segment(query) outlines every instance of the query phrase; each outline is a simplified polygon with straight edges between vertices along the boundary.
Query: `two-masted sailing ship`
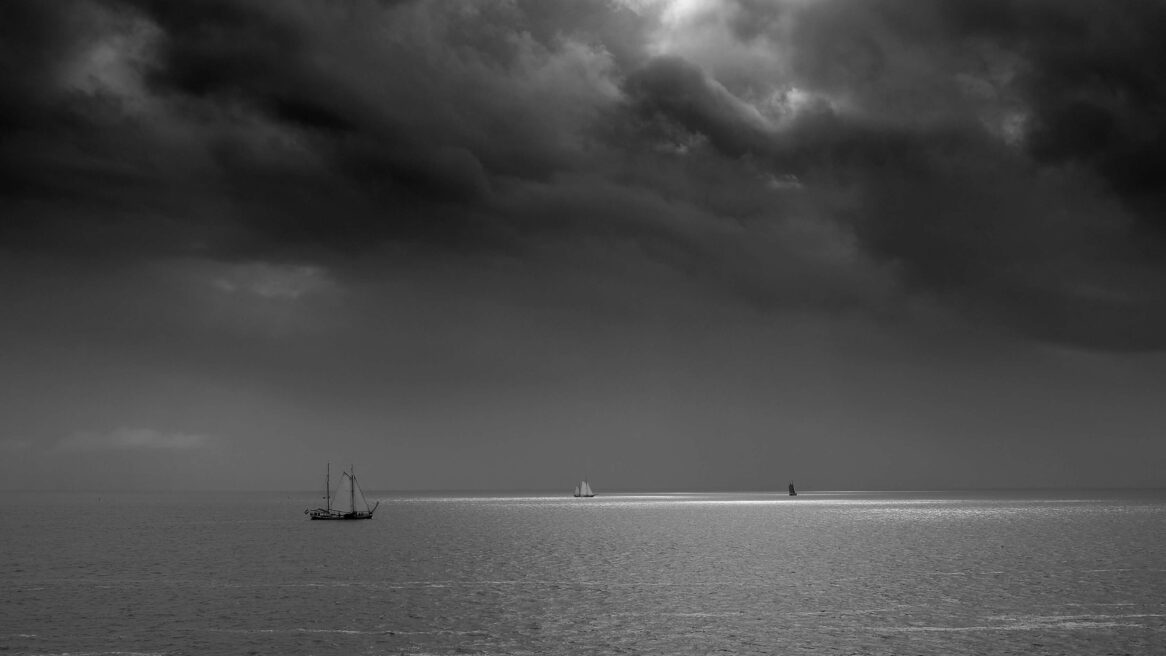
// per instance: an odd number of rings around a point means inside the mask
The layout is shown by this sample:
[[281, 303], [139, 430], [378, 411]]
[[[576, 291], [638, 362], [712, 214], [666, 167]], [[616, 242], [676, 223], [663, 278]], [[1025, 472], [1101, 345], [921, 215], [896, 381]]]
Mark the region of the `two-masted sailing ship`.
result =
[[595, 496], [587, 480], [583, 480], [574, 490], [574, 497], [585, 497], [589, 498]]
[[[354, 467], [350, 466], [350, 471], [342, 471], [341, 488], [347, 488], [348, 494], [348, 509], [344, 510], [333, 506], [336, 496], [332, 492], [330, 480], [330, 462], [326, 470], [325, 493], [326, 506], [304, 511], [313, 520], [346, 520], [371, 519], [379, 504], [379, 500], [370, 508], [358, 483], [354, 473]], [[365, 510], [357, 510], [356, 498], [359, 493]]]

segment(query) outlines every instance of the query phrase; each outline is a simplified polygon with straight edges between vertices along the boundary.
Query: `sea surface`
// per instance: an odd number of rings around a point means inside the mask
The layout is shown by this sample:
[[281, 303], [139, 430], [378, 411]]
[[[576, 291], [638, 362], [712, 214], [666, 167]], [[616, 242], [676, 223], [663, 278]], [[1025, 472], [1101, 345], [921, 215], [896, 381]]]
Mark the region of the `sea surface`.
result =
[[561, 495], [367, 495], [382, 502], [372, 521], [310, 522], [302, 511], [318, 502], [313, 493], [53, 494], [0, 492], [0, 653], [21, 654], [950, 654], [1166, 654], [1166, 492], [1162, 491], [1085, 491], [1077, 492], [874, 493], [640, 494], [604, 494], [590, 500]]

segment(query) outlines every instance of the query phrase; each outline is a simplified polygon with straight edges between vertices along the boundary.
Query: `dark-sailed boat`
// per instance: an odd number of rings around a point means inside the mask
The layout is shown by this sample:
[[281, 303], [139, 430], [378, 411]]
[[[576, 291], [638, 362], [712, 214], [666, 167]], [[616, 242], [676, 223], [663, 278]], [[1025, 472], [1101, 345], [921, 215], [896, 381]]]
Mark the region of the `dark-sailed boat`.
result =
[[788, 492], [789, 496], [794, 497], [792, 496], [797, 496], [797, 493], [794, 486], [792, 482], [790, 482], [788, 488]]
[[[332, 493], [330, 482], [330, 462], [326, 471], [325, 497], [326, 505], [320, 508], [305, 510], [311, 520], [347, 520], [370, 519], [379, 505], [379, 501], [370, 508], [358, 483], [354, 473], [354, 468], [350, 466], [350, 471], [342, 472], [342, 485], [347, 485], [349, 499], [348, 510], [343, 510], [333, 507], [333, 501], [335, 497]], [[358, 492], [364, 506], [365, 510], [357, 510], [355, 500]]]

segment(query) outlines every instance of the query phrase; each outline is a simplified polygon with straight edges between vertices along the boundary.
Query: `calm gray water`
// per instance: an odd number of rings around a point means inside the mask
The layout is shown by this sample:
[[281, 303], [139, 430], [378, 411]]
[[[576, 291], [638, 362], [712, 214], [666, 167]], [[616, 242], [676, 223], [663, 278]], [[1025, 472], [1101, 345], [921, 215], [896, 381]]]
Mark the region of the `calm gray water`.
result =
[[1163, 492], [1013, 493], [807, 493], [794, 499], [778, 494], [607, 495], [585, 500], [562, 496], [387, 496], [373, 521], [312, 523], [302, 513], [315, 494], [0, 494], [0, 651], [18, 654], [975, 654], [1162, 654], [1166, 652], [1166, 498]]

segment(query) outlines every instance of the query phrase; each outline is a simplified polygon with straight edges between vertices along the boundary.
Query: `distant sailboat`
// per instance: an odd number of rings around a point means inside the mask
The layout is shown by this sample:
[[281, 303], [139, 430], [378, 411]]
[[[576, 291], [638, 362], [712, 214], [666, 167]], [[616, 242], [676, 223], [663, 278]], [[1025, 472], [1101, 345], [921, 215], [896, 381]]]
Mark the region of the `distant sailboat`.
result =
[[789, 496], [794, 497], [792, 496], [797, 496], [797, 493], [794, 486], [792, 482], [790, 482], [788, 488], [788, 492]]
[[[348, 486], [349, 507], [347, 511], [333, 508], [333, 497], [330, 484], [330, 462], [326, 471], [325, 495], [326, 506], [303, 511], [313, 520], [346, 520], [371, 519], [375, 511], [379, 505], [379, 501], [370, 508], [356, 479], [353, 468], [346, 472], [342, 472], [343, 485]], [[355, 500], [358, 492], [364, 506], [365, 510], [357, 510]]]
[[587, 480], [583, 480], [579, 485], [574, 488], [574, 497], [585, 497], [589, 498], [595, 496]]

